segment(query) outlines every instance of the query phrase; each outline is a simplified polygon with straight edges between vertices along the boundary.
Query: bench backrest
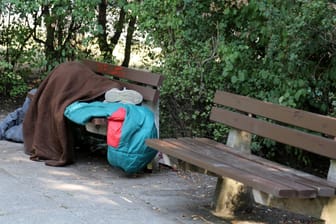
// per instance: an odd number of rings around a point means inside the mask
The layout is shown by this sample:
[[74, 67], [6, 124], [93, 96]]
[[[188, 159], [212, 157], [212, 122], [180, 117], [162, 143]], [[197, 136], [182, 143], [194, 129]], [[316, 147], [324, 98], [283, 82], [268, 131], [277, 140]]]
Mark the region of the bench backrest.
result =
[[[90, 60], [82, 60], [81, 62], [87, 66], [93, 71], [97, 74], [107, 76], [120, 84], [128, 89], [134, 90], [142, 94], [144, 100], [143, 104], [147, 106], [154, 112], [156, 125], [159, 133], [159, 100], [160, 88], [163, 82], [164, 77], [162, 75], [136, 69], [129, 68]], [[106, 125], [106, 119], [96, 118], [91, 121], [98, 129], [98, 125]], [[105, 133], [105, 130], [98, 132]]]
[[89, 67], [95, 72], [104, 75], [106, 75], [118, 82], [122, 82], [120, 83], [128, 89], [135, 90], [142, 94], [144, 100], [152, 102], [155, 104], [158, 102], [159, 96], [159, 88], [162, 84], [163, 80], [163, 75], [156, 74], [149, 72], [135, 69], [99, 62], [88, 60], [84, 60], [81, 62]]
[[222, 91], [217, 91], [214, 98], [215, 105], [212, 109], [210, 119], [214, 121], [219, 122], [239, 130], [245, 131], [253, 134], [267, 138], [308, 151], [334, 159], [336, 159], [336, 143], [333, 139], [336, 134], [336, 119], [332, 117], [326, 116], [305, 111], [291, 108], [259, 100]]

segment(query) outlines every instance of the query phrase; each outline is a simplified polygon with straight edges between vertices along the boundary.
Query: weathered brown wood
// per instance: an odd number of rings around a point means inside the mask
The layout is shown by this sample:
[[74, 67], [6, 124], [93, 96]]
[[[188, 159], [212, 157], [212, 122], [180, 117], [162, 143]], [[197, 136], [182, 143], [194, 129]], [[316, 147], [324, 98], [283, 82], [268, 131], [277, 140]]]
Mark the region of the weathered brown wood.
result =
[[[176, 139], [149, 139], [145, 142], [151, 147], [171, 156], [179, 159], [233, 181], [235, 180], [253, 188], [253, 195], [256, 202], [267, 205], [283, 208], [324, 219], [328, 223], [334, 223], [334, 213], [336, 206], [336, 183], [329, 180], [317, 177], [311, 174], [305, 173], [251, 154], [244, 152], [207, 138], [180, 138]], [[336, 141], [330, 138], [336, 136], [336, 119], [334, 118], [265, 102], [247, 97], [220, 91], [216, 92], [214, 100], [215, 105], [212, 109], [210, 119], [216, 122], [223, 123], [229, 127], [270, 139], [330, 158], [333, 164], [336, 158]], [[232, 186], [227, 186], [216, 188], [223, 196], [219, 201], [215, 199], [216, 207], [220, 209], [220, 213], [225, 213], [227, 200], [236, 197], [237, 192], [233, 190]], [[236, 144], [230, 146], [249, 144], [247, 141], [239, 139]]]
[[200, 145], [201, 144], [207, 144], [215, 150], [220, 150], [218, 151], [224, 150], [236, 156], [244, 158], [260, 164], [266, 168], [264, 169], [268, 169], [268, 167], [277, 169], [285, 173], [289, 173], [293, 175], [299, 176], [302, 180], [304, 182], [310, 182], [309, 184], [313, 186], [313, 185], [317, 185], [321, 186], [323, 191], [323, 187], [327, 187], [329, 189], [333, 189], [333, 191], [325, 194], [321, 192], [320, 191], [318, 195], [322, 196], [333, 195], [331, 194], [336, 194], [336, 182], [332, 182], [327, 180], [299, 170], [289, 168], [289, 167], [279, 164], [258, 156], [256, 156], [238, 151], [227, 146], [223, 144], [207, 138], [195, 138], [195, 141], [198, 141]]
[[89, 60], [83, 60], [82, 63], [83, 63], [89, 67], [95, 72], [114, 76], [112, 77], [116, 77], [148, 85], [155, 87], [158, 87], [162, 85], [163, 80], [163, 76], [161, 75], [145, 71], [129, 68], [121, 66], [113, 65], [105, 63]]
[[216, 156], [219, 158], [223, 151], [227, 153], [232, 155], [231, 159], [237, 158], [236, 161], [240, 161], [239, 163], [247, 164], [246, 160], [247, 161], [253, 163], [258, 168], [256, 169], [251, 166], [248, 167], [248, 171], [253, 170], [263, 176], [265, 172], [271, 172], [278, 176], [269, 178], [270, 179], [291, 185], [291, 181], [297, 183], [316, 189], [318, 196], [326, 197], [330, 197], [335, 195], [336, 183], [331, 182], [313, 175], [302, 172], [282, 165], [251, 154], [243, 153], [236, 150], [225, 145], [206, 138], [194, 138], [193, 140], [198, 147], [207, 148], [207, 150], [212, 150], [220, 156]]
[[[127, 89], [134, 90], [138, 92], [143, 96], [144, 104], [147, 104], [155, 113], [156, 118], [158, 124], [158, 103], [160, 91], [159, 89], [162, 84], [164, 77], [161, 75], [145, 71], [119, 66], [109, 64], [90, 60], [82, 60], [81, 62], [88, 67], [97, 74], [106, 75], [113, 79]], [[93, 118], [87, 126], [87, 130], [95, 133], [104, 134], [104, 130], [106, 129], [107, 122], [107, 118]], [[88, 129], [88, 125], [90, 128]]]
[[258, 175], [252, 172], [248, 172], [237, 167], [232, 166], [232, 161], [223, 162], [222, 156], [220, 160], [204, 154], [195, 152], [192, 148], [188, 148], [186, 147], [175, 139], [167, 139], [163, 140], [151, 139], [146, 141], [146, 144], [163, 152], [167, 154], [181, 159], [189, 163], [194, 164], [210, 171], [219, 175], [231, 178], [255, 188], [270, 193], [279, 197], [304, 197], [311, 198], [316, 196], [316, 190], [308, 187], [305, 188], [302, 186], [301, 192], [296, 189], [292, 186], [288, 186], [282, 183], [275, 182], [274, 180], [270, 181], [269, 179], [262, 176], [263, 175]]
[[118, 80], [114, 80], [119, 83], [124, 87], [126, 87], [126, 89], [130, 89], [134, 90], [138, 92], [142, 95], [144, 100], [147, 101], [151, 102], [156, 103], [158, 102], [159, 96], [160, 93], [158, 89], [156, 89], [146, 86], [136, 84], [132, 83], [124, 82]]
[[243, 114], [219, 108], [213, 107], [211, 114], [211, 119], [214, 121], [220, 122], [229, 126], [235, 128], [249, 132], [253, 133], [260, 136], [272, 139], [279, 142], [290, 145], [315, 153], [335, 159], [336, 157], [336, 142], [331, 139], [303, 132], [296, 129], [286, 127], [271, 123], [266, 121], [243, 115]]
[[81, 62], [90, 68], [95, 72], [102, 74], [109, 75], [110, 77], [115, 79], [115, 81], [120, 83], [120, 84], [128, 89], [134, 90], [138, 92], [142, 95], [144, 100], [151, 102], [155, 104], [158, 102], [159, 96], [159, 88], [162, 84], [163, 80], [163, 76], [161, 75], [145, 71], [138, 70], [109, 64], [90, 60], [84, 60]]
[[[267, 168], [259, 163], [255, 162], [259, 157], [252, 155], [249, 156], [254, 157], [254, 161], [242, 156], [239, 157], [235, 155], [230, 153], [230, 148], [228, 147], [224, 150], [214, 150], [211, 146], [207, 144], [203, 144], [195, 139], [187, 138], [180, 138], [172, 142], [175, 144], [186, 149], [207, 157], [212, 158], [218, 161], [226, 164], [230, 164], [231, 167], [250, 173], [254, 175], [262, 177], [271, 181], [291, 187], [297, 191], [297, 197], [307, 198], [308, 197], [313, 197], [317, 196], [319, 191], [321, 187], [317, 187], [312, 185], [303, 184], [302, 178], [280, 170], [275, 167], [268, 166]], [[327, 187], [323, 187], [323, 193], [328, 195], [326, 196], [333, 196], [335, 192], [333, 188]]]
[[293, 125], [315, 131], [327, 134], [332, 136], [336, 136], [336, 118], [331, 117], [317, 114], [301, 110], [291, 108], [268, 102], [266, 102], [248, 97], [222, 91], [217, 91], [214, 98], [214, 103], [227, 106], [242, 111], [249, 113], [266, 117], [275, 120]]

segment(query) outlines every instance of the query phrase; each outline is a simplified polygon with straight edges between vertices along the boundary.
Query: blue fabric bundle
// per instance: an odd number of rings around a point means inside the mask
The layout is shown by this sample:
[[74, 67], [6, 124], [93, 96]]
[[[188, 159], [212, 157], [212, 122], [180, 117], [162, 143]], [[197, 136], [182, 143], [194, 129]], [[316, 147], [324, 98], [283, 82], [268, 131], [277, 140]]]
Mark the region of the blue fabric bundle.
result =
[[145, 168], [148, 163], [155, 157], [157, 151], [148, 147], [145, 143], [146, 138], [157, 138], [157, 130], [155, 124], [153, 112], [145, 106], [130, 104], [98, 102], [87, 103], [85, 102], [74, 102], [67, 107], [64, 113], [66, 117], [77, 124], [84, 125], [93, 117], [108, 117], [122, 107], [126, 110], [126, 115], [122, 125], [120, 141], [117, 147], [115, 147], [108, 145], [107, 161], [113, 166], [119, 167], [127, 173], [135, 173], [140, 171]]

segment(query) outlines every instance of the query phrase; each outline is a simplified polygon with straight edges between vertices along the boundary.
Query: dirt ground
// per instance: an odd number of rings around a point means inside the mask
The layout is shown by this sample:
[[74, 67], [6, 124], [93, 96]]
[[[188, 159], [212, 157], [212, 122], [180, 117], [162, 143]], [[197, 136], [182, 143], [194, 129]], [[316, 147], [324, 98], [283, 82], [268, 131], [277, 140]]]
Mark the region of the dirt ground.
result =
[[[277, 209], [273, 208], [270, 208], [255, 204], [252, 208], [239, 211], [233, 219], [226, 220], [222, 223], [243, 224], [321, 224], [324, 223], [320, 220], [310, 217], [295, 214]], [[0, 118], [2, 118], [22, 105], [24, 99], [19, 99], [11, 100], [5, 99], [0, 97]], [[198, 192], [202, 195], [208, 196], [212, 194], [214, 190], [215, 184], [214, 180], [211, 182], [205, 181], [204, 185], [200, 188], [207, 192]], [[182, 178], [193, 179], [203, 179], [202, 174], [195, 173], [182, 171], [178, 171], [178, 175]], [[219, 222], [214, 222], [210, 219], [204, 218], [204, 223], [217, 223]]]
[[[301, 215], [278, 209], [266, 207], [255, 203], [251, 208], [242, 209], [236, 212], [235, 217], [231, 219], [225, 219], [225, 221], [221, 222], [208, 216], [203, 217], [206, 224], [219, 223], [242, 224], [323, 224], [323, 221], [315, 218]], [[183, 171], [179, 170], [178, 174], [182, 178], [188, 179], [190, 183], [201, 184], [201, 186], [197, 186], [203, 191], [197, 193], [206, 197], [212, 197], [216, 183], [216, 177], [209, 177], [202, 174], [187, 171]], [[207, 209], [212, 210], [209, 206]]]

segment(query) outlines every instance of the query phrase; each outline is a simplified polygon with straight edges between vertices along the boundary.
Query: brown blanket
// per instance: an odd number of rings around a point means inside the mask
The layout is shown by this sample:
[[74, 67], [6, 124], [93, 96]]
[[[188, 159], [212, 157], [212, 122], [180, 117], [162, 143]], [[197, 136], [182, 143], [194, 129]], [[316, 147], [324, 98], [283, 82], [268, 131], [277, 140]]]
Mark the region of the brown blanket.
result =
[[63, 166], [73, 162], [73, 145], [68, 122], [63, 114], [66, 107], [70, 104], [76, 101], [90, 101], [104, 94], [108, 90], [115, 87], [120, 88], [122, 87], [112, 80], [102, 76], [97, 75], [84, 65], [78, 62], [68, 62], [60, 65], [53, 70], [43, 81], [39, 87], [25, 116], [23, 124], [23, 129], [25, 152], [30, 155], [32, 160], [44, 160], [46, 165], [57, 166]]

